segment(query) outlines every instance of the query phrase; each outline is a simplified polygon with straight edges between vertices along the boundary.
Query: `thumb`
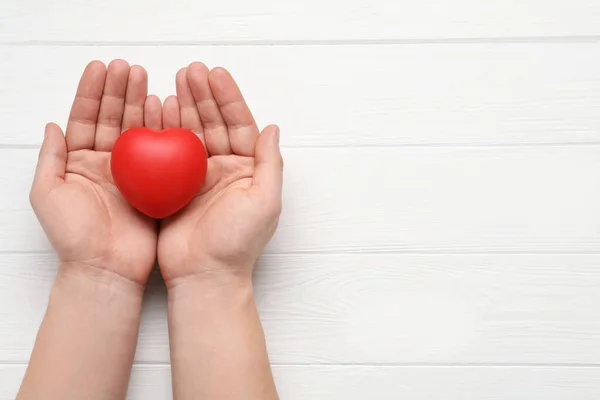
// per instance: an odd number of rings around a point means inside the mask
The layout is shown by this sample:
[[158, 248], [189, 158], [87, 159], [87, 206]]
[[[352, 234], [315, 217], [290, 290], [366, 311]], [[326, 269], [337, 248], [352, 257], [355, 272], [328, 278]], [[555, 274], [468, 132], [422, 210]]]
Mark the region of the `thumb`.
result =
[[32, 193], [39, 192], [47, 193], [64, 180], [67, 157], [67, 148], [64, 134], [59, 126], [53, 123], [46, 124], [44, 140], [40, 150], [32, 189]]
[[253, 181], [253, 185], [270, 196], [281, 198], [283, 175], [283, 161], [279, 146], [279, 141], [280, 131], [278, 126], [270, 125], [264, 129], [258, 138], [255, 150], [255, 172]]

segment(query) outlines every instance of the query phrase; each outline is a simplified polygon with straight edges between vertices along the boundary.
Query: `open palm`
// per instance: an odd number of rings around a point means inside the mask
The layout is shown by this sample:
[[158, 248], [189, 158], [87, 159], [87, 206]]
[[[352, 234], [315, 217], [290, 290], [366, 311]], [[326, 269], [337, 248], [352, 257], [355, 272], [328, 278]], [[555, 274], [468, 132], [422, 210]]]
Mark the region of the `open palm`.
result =
[[131, 207], [115, 186], [110, 169], [110, 159], [112, 147], [122, 131], [131, 127], [144, 125], [157, 129], [161, 129], [161, 102], [156, 96], [147, 97], [147, 75], [145, 70], [138, 66], [130, 67], [125, 61], [115, 60], [107, 68], [99, 61], [89, 63], [81, 78], [71, 112], [65, 136], [56, 124], [48, 124], [30, 197], [32, 205], [40, 222], [62, 263], [81, 264], [110, 271], [143, 285], [151, 269], [156, 257], [157, 229], [155, 221], [141, 214]]
[[187, 207], [173, 216], [161, 221], [158, 249], [158, 258], [162, 273], [168, 285], [188, 276], [225, 271], [243, 274], [250, 274], [255, 261], [276, 229], [281, 208], [282, 160], [279, 150], [279, 129], [275, 126], [269, 126], [261, 134], [237, 85], [229, 73], [222, 68], [216, 68], [209, 72], [204, 64], [194, 63], [178, 72], [176, 80], [177, 97], [167, 97], [163, 110], [164, 127], [181, 127], [192, 130], [198, 134], [205, 144], [209, 155], [206, 180], [200, 191]]

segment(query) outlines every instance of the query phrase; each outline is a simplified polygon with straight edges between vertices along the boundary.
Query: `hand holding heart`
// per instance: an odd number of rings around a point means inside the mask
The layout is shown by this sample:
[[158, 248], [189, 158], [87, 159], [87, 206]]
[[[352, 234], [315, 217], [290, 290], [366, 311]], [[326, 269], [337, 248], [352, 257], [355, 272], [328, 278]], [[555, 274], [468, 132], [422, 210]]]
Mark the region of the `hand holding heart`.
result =
[[275, 126], [269, 126], [261, 133], [233, 78], [226, 70], [219, 68], [209, 71], [202, 63], [194, 63], [177, 73], [176, 80], [177, 97], [168, 98], [164, 105], [163, 122], [165, 128], [181, 127], [194, 131], [203, 139], [210, 155], [206, 179], [202, 188], [189, 205], [178, 214], [161, 221], [158, 249], [158, 259], [162, 274], [168, 287], [178, 285], [182, 280], [228, 275], [250, 280], [253, 265], [276, 229], [281, 208], [282, 176], [283, 163], [279, 147], [279, 129]]
[[[118, 60], [106, 67], [100, 62], [91, 62], [83, 73], [72, 108], [65, 136], [56, 124], [48, 124], [30, 195], [32, 206], [63, 266], [75, 265], [110, 273], [143, 286], [157, 257], [167, 284], [174, 285], [185, 278], [195, 278], [220, 272], [249, 277], [254, 263], [276, 228], [281, 206], [282, 161], [278, 144], [279, 130], [274, 126], [266, 128], [260, 135], [251, 113], [231, 75], [221, 67], [210, 71], [201, 63], [195, 63], [177, 73], [177, 96], [167, 97], [163, 107], [155, 96], [147, 96], [147, 75], [143, 68]], [[140, 212], [125, 199], [111, 172], [111, 153], [121, 133], [133, 127], [145, 127], [153, 130], [183, 128], [193, 131], [203, 143], [208, 155], [206, 176], [199, 191], [191, 194], [179, 212], [159, 222]]]
[[123, 130], [136, 126], [144, 125], [150, 128], [161, 129], [161, 103], [155, 96], [147, 97], [147, 75], [145, 70], [138, 66], [131, 67], [123, 60], [112, 61], [107, 69], [101, 62], [92, 62], [86, 68], [81, 78], [66, 128], [66, 137], [56, 124], [47, 125], [30, 197], [33, 208], [47, 236], [57, 253], [62, 267], [79, 267], [99, 273], [107, 271], [118, 278], [122, 277], [139, 285], [145, 284], [156, 257], [157, 228], [156, 222], [134, 210], [121, 194], [115, 185], [109, 167], [112, 147]]

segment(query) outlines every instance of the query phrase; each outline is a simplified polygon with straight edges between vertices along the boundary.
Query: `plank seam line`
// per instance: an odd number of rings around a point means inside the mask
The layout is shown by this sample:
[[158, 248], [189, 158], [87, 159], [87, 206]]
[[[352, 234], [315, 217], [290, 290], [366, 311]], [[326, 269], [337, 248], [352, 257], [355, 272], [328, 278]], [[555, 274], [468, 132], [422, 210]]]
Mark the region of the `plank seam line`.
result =
[[[438, 143], [427, 143], [385, 144], [357, 144], [335, 145], [282, 145], [281, 149], [308, 149], [315, 150], [326, 149], [337, 150], [360, 149], [392, 149], [415, 148], [430, 148], [434, 149], [438, 148], [459, 149], [479, 148], [484, 149], [488, 148], [492, 149], [501, 148], [539, 148], [556, 147], [560, 148], [577, 147], [593, 147], [600, 146], [600, 141], [588, 141], [586, 142], [558, 142], [536, 143]], [[18, 144], [0, 143], [0, 150], [28, 150], [33, 149], [38, 150], [41, 144]]]
[[[496, 368], [500, 369], [505, 368], [562, 368], [566, 369], [571, 368], [600, 368], [600, 364], [586, 363], [559, 363], [555, 364], [541, 363], [524, 363], [520, 364], [500, 363], [423, 363], [331, 363], [324, 364], [314, 363], [272, 363], [271, 367], [303, 367], [326, 368], [354, 368], [358, 367], [377, 368]], [[154, 366], [158, 367], [167, 366], [171, 366], [170, 362], [150, 362], [138, 361], [133, 363], [133, 366]], [[27, 366], [28, 362], [4, 360], [6, 361], [0, 361], [0, 366]]]
[[[304, 366], [307, 367], [407, 367], [411, 368], [415, 367], [426, 368], [434, 367], [443, 368], [451, 368], [455, 367], [464, 368], [533, 368], [546, 367], [569, 368], [599, 368], [600, 364], [592, 363], [558, 363], [554, 364], [542, 363], [455, 363], [272, 363], [271, 366], [282, 367]], [[170, 362], [160, 362], [156, 363], [150, 362], [138, 362], [137, 365], [170, 365]]]
[[107, 47], [117, 46], [134, 47], [146, 47], [155, 46], [172, 47], [179, 46], [234, 47], [263, 46], [344, 46], [386, 45], [453, 44], [526, 44], [549, 43], [595, 43], [600, 42], [600, 35], [573, 35], [571, 36], [526, 36], [492, 37], [477, 37], [473, 38], [463, 37], [408, 39], [387, 39], [383, 38], [373, 39], [319, 39], [297, 40], [224, 40], [202, 41], [186, 40], [150, 41], [83, 40], [79, 41], [61, 40], [8, 40], [0, 41], [1, 46], [24, 46]]
[[[579, 252], [575, 251], [571, 252], [554, 252], [550, 251], [546, 252], [540, 251], [535, 252], [527, 251], [491, 251], [487, 252], [433, 251], [406, 251], [392, 250], [388, 251], [368, 250], [363, 251], [359, 250], [331, 251], [326, 251], [310, 250], [312, 251], [278, 252], [264, 252], [261, 257], [298, 256], [339, 256], [376, 255], [409, 256], [411, 255], [436, 256], [510, 256], [514, 255], [525, 256], [600, 256], [600, 252]], [[54, 255], [53, 250], [32, 250], [28, 251], [10, 250], [0, 250], [0, 256], [19, 255]]]

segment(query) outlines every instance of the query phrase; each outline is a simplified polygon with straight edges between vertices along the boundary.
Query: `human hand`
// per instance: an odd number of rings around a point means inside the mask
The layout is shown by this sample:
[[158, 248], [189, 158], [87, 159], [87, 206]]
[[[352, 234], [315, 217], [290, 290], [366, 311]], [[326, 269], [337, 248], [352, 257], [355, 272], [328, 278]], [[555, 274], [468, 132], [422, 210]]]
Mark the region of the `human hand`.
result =
[[66, 137], [56, 124], [47, 124], [34, 180], [30, 194], [30, 201], [37, 216], [62, 265], [72, 265], [115, 274], [141, 285], [145, 284], [156, 258], [157, 230], [156, 221], [139, 213], [125, 200], [115, 185], [110, 168], [110, 160], [112, 147], [122, 131], [135, 126], [147, 126], [154, 129], [162, 129], [161, 102], [156, 96], [147, 96], [147, 73], [141, 66], [130, 67], [124, 60], [115, 60], [109, 64], [108, 71], [103, 63], [96, 61], [89, 63], [81, 77], [67, 126]]
[[237, 85], [229, 73], [224, 68], [216, 68], [211, 71], [203, 63], [195, 63], [177, 72], [176, 83], [177, 97], [166, 98], [163, 109], [163, 127], [182, 127], [196, 132], [204, 142], [209, 154], [207, 175], [204, 185], [188, 206], [176, 214], [161, 221], [158, 248], [158, 259], [162, 274], [169, 288], [188, 278], [223, 276], [249, 279], [256, 260], [276, 230], [281, 210], [282, 174], [283, 162], [279, 148], [279, 129], [275, 126], [269, 126], [260, 134], [255, 121]]

